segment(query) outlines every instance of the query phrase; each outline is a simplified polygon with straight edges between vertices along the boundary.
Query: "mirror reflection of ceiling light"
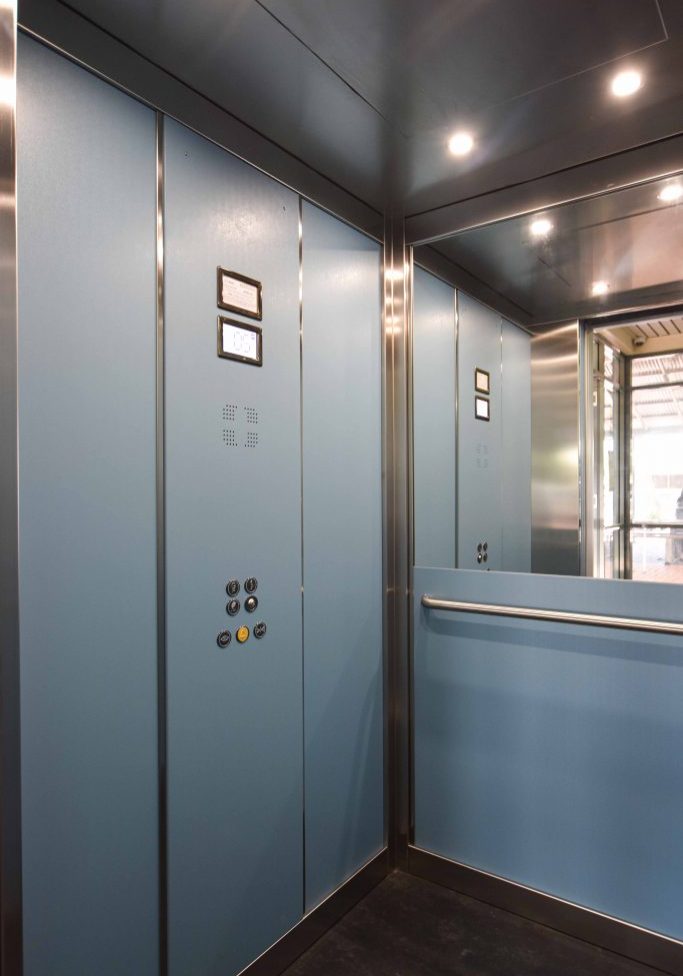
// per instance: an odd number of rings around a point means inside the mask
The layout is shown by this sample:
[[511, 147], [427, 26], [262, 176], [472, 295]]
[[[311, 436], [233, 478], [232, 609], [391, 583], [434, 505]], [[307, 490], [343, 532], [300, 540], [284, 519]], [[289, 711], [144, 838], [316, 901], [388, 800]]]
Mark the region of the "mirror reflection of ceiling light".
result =
[[533, 237], [544, 237], [548, 235], [553, 228], [552, 222], [547, 218], [542, 217], [533, 220], [530, 226], [530, 231]]
[[634, 69], [629, 69], [618, 72], [613, 78], [611, 84], [612, 93], [616, 96], [621, 98], [630, 96], [640, 89], [642, 82], [642, 77], [641, 73]]
[[10, 108], [14, 108], [16, 101], [16, 84], [13, 75], [0, 75], [0, 104]]
[[460, 156], [464, 156], [470, 153], [474, 145], [474, 139], [470, 133], [463, 131], [458, 131], [451, 136], [448, 143], [448, 148], [453, 155]]
[[675, 202], [683, 198], [683, 184], [679, 183], [670, 183], [662, 188], [658, 195], [658, 199], [663, 202], [668, 203]]
[[609, 283], [603, 280], [599, 280], [594, 282], [592, 286], [592, 296], [601, 296], [606, 294], [609, 290]]

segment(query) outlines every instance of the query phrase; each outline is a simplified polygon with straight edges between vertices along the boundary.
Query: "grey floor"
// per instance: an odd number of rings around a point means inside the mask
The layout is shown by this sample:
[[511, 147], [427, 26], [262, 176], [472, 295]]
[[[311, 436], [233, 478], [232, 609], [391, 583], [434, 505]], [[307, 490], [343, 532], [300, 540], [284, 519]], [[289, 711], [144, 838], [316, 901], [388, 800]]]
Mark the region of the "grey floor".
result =
[[287, 970], [286, 976], [461, 976], [634, 976], [662, 976], [659, 972], [454, 892], [435, 884], [397, 871], [388, 877], [307, 952]]

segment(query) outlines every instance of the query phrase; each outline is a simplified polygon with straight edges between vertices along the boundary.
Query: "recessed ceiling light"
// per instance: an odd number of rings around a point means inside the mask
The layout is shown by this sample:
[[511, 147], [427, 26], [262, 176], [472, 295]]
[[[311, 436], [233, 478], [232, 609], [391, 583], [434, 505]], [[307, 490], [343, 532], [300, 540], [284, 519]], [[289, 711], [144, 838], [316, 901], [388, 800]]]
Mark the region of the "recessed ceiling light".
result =
[[640, 89], [642, 82], [642, 76], [640, 72], [634, 69], [627, 69], [616, 74], [613, 78], [611, 84], [611, 89], [613, 94], [619, 98], [630, 96]]
[[544, 237], [548, 235], [554, 227], [552, 223], [548, 218], [542, 217], [533, 220], [530, 226], [530, 232], [535, 237]]
[[658, 195], [659, 200], [666, 203], [679, 201], [683, 196], [683, 184], [677, 183], [670, 183], [662, 188]]
[[474, 139], [470, 133], [463, 131], [458, 131], [451, 136], [448, 143], [448, 148], [453, 155], [460, 156], [465, 156], [471, 151], [474, 145]]
[[592, 296], [600, 296], [604, 295], [608, 292], [610, 287], [608, 282], [603, 280], [599, 280], [594, 282], [592, 286]]

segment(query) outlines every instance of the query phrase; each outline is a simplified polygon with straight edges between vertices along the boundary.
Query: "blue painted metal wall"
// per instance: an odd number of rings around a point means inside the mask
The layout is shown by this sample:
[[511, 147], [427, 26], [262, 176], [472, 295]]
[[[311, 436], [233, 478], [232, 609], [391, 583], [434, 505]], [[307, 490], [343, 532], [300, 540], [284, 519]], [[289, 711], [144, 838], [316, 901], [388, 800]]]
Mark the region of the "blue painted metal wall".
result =
[[680, 939], [683, 935], [680, 895], [683, 872], [683, 761], [683, 653], [680, 638], [427, 611], [418, 604], [423, 593], [467, 600], [683, 621], [679, 592], [675, 586], [517, 574], [417, 569], [415, 573], [414, 692], [416, 842], [419, 847]]
[[531, 572], [531, 337], [509, 321], [502, 320], [501, 435], [501, 460], [500, 509], [502, 525], [501, 569], [508, 571]]
[[[384, 846], [381, 445], [381, 250], [379, 245], [311, 205], [304, 204], [304, 342], [300, 345], [298, 196], [172, 121], [165, 128], [165, 309], [168, 735], [169, 973], [237, 973]], [[156, 148], [154, 113], [32, 41], [21, 38], [19, 64], [21, 585], [25, 973], [31, 975], [153, 973], [158, 969], [157, 703], [155, 426]], [[216, 355], [218, 264], [263, 281], [263, 368], [226, 361]], [[257, 577], [258, 612], [227, 617], [225, 583]], [[235, 631], [266, 622], [266, 637], [237, 644]], [[234, 638], [220, 650], [215, 636], [227, 627]], [[304, 762], [306, 770], [306, 850], [304, 859]]]
[[452, 287], [420, 268], [415, 266], [413, 282], [413, 432], [414, 454], [414, 558], [416, 565], [452, 568], [456, 567], [456, 374], [455, 293]]
[[157, 762], [155, 463], [155, 122], [153, 113], [30, 39], [19, 37], [18, 75], [20, 572], [24, 955], [25, 976], [152, 974], [157, 971]]
[[[180, 125], [168, 122], [165, 141], [167, 592], [168, 614], [169, 915], [171, 976], [237, 972], [301, 918], [303, 902], [302, 609], [298, 196]], [[263, 282], [263, 368], [217, 358], [216, 268], [220, 265]], [[241, 581], [252, 575], [258, 578], [258, 612], [227, 617], [225, 584], [232, 576]], [[239, 624], [267, 623], [267, 637], [238, 645], [234, 635]], [[215, 635], [227, 626], [234, 634], [231, 645], [219, 650]]]
[[[503, 407], [501, 391], [501, 320], [499, 315], [462, 292], [458, 294], [458, 567], [477, 568], [477, 546], [485, 540], [488, 544], [488, 561], [479, 565], [481, 569], [500, 569], [502, 554], [501, 481], [501, 422]], [[475, 367], [490, 373], [490, 422], [475, 419]]]
[[303, 209], [303, 368], [304, 637], [306, 906], [309, 910], [384, 847], [383, 762], [381, 427], [381, 249], [375, 242], [306, 202]]

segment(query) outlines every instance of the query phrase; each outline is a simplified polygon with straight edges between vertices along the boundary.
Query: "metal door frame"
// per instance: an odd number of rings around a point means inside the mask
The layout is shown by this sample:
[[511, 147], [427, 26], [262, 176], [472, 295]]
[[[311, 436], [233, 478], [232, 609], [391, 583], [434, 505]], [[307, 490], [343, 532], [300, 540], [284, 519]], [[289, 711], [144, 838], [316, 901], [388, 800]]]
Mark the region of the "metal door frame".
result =
[[20, 972], [22, 947], [20, 724], [19, 647], [18, 454], [17, 348], [18, 344], [16, 202], [16, 3], [0, 3], [0, 75], [6, 95], [0, 102], [0, 248], [0, 288], [3, 298], [0, 308], [0, 537], [2, 544], [0, 555], [0, 962], [0, 970], [9, 975]]

